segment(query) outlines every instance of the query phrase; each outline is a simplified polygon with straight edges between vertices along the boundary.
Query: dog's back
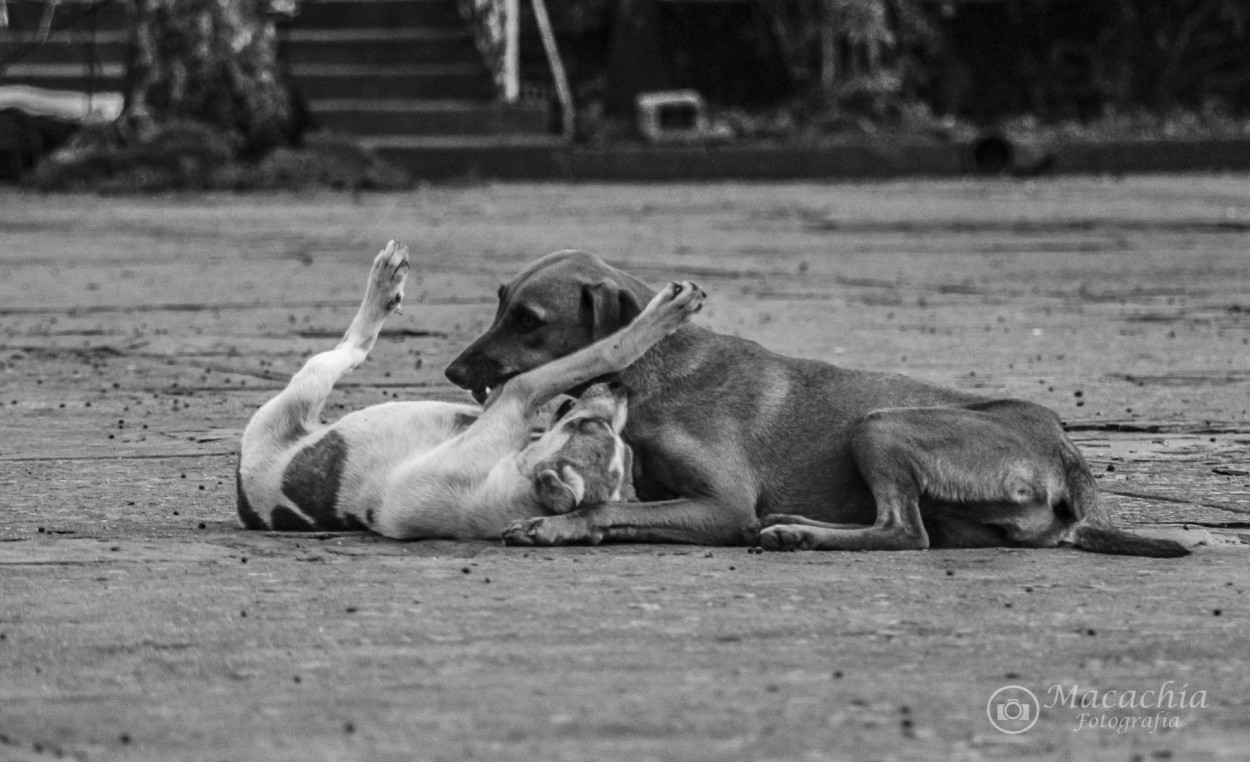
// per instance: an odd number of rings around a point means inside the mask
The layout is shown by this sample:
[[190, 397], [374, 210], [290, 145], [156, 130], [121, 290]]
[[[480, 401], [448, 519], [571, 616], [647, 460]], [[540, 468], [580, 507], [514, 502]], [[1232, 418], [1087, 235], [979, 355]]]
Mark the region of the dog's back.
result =
[[956, 406], [984, 400], [978, 396], [933, 385], [897, 374], [848, 370], [821, 361], [788, 357], [771, 351], [750, 340], [687, 326], [672, 337], [667, 345], [625, 372], [627, 382], [650, 388], [662, 386], [664, 393], [644, 396], [633, 401], [625, 437], [639, 459], [641, 475], [635, 485], [640, 500], [660, 500], [675, 497], [677, 492], [663, 486], [689, 480], [671, 471], [679, 467], [668, 451], [675, 430], [702, 442], [715, 442], [722, 462], [732, 463], [739, 474], [749, 474], [758, 500], [755, 509], [758, 515], [781, 511], [819, 518], [835, 510], [839, 521], [871, 524], [875, 516], [875, 501], [859, 473], [849, 446], [850, 434], [858, 422], [872, 410], [904, 406]]

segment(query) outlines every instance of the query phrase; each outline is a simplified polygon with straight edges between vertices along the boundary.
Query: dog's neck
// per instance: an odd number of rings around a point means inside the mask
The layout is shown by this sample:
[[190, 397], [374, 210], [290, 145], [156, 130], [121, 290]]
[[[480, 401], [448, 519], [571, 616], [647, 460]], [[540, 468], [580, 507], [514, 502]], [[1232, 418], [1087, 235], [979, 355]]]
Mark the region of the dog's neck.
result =
[[653, 346], [639, 359], [619, 374], [617, 378], [627, 388], [631, 407], [644, 403], [653, 396], [660, 395], [675, 384], [682, 383], [683, 378], [697, 370], [708, 350], [710, 331], [697, 326], [686, 325]]

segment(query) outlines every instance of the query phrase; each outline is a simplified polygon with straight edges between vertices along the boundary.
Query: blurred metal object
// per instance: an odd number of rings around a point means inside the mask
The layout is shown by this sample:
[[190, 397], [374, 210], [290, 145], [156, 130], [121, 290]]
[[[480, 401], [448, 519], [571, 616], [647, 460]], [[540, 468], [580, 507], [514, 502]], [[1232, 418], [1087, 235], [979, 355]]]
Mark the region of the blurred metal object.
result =
[[972, 170], [980, 174], [1003, 174], [1012, 164], [1014, 149], [1012, 144], [1003, 134], [996, 132], [988, 132], [980, 135], [973, 140], [969, 148], [969, 159]]
[[59, 4], [59, 0], [46, 0], [42, 17], [40, 23], [38, 34], [38, 44], [42, 45], [46, 43], [51, 33], [57, 7]]
[[707, 124], [705, 101], [695, 90], [673, 90], [638, 94], [636, 101], [638, 128], [643, 137], [652, 142], [670, 142], [697, 139], [702, 136]]
[[533, 10], [561, 109], [561, 131], [563, 139], [572, 140], [574, 136], [576, 115], [570, 83], [558, 49], [557, 38], [544, 0], [530, 0]]
[[968, 144], [966, 157], [967, 169], [977, 174], [988, 175], [999, 175], [1008, 174], [1019, 177], [1035, 176], [1046, 172], [1054, 166], [1056, 159], [1053, 149], [1043, 142], [1014, 140], [995, 129], [980, 134]]

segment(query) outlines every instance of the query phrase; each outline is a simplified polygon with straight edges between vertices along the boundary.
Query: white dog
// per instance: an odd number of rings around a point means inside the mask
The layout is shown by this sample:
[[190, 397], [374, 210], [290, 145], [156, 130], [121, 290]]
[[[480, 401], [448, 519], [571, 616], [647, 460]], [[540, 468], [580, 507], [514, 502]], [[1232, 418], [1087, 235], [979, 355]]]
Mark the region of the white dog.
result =
[[580, 506], [619, 500], [631, 467], [628, 447], [619, 438], [628, 410], [623, 394], [604, 383], [594, 384], [537, 439], [531, 442], [532, 420], [540, 407], [560, 394], [626, 368], [700, 309], [706, 294], [691, 282], [668, 284], [630, 325], [583, 349], [515, 377], [493, 392], [483, 406], [433, 401], [390, 402], [353, 412], [328, 425], [320, 423], [321, 410], [336, 381], [365, 360], [387, 316], [400, 306], [408, 264], [408, 250], [392, 241], [374, 260], [362, 305], [341, 342], [332, 350], [311, 357], [282, 392], [259, 409], [243, 433], [238, 474], [238, 509], [243, 524], [251, 529], [308, 530], [368, 529], [396, 539], [441, 538], [496, 538], [515, 519], [566, 513]]

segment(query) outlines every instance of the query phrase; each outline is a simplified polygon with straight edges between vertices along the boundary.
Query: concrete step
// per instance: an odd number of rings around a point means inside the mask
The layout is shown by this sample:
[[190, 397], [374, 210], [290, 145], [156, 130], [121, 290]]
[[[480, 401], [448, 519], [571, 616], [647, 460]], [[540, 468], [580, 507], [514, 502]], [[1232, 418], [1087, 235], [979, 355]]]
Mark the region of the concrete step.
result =
[[549, 177], [554, 174], [553, 165], [558, 165], [567, 150], [565, 143], [557, 136], [510, 135], [488, 137], [438, 136], [434, 137], [366, 136], [360, 142], [387, 160], [405, 169], [418, 179], [433, 180], [471, 178], [501, 178]]
[[[496, 94], [493, 85], [479, 64], [375, 68], [371, 67], [342, 67], [315, 65], [295, 66], [293, 74], [299, 89], [308, 100], [337, 99], [347, 94], [367, 99], [477, 99], [488, 101]], [[41, 88], [100, 92], [122, 90], [124, 65], [111, 63], [98, 64], [93, 71], [83, 63], [23, 64], [8, 67], [0, 76], [0, 84], [23, 84]]]
[[378, 66], [335, 64], [301, 64], [292, 66], [292, 72], [304, 96], [310, 100], [343, 98], [347, 96], [366, 99], [487, 99], [494, 96], [495, 90], [484, 64], [479, 61], [465, 64], [417, 64], [402, 66]]
[[[460, 16], [457, 0], [317, 0], [301, 4], [299, 16], [279, 29], [295, 81], [321, 126], [362, 137], [397, 155], [420, 154], [425, 162], [434, 152], [453, 175], [469, 173], [462, 155], [548, 149], [553, 145], [547, 108], [496, 103], [496, 89], [475, 44], [469, 24]], [[54, 89], [120, 91], [131, 20], [120, 1], [99, 9], [94, 32], [88, 24], [52, 33], [45, 41], [39, 34], [43, 4], [10, 3], [11, 28], [0, 32], [0, 53], [36, 43], [22, 59], [0, 72], [0, 83], [15, 82]], [[60, 7], [55, 18], [64, 18], [70, 7]]]
[[507, 134], [545, 135], [549, 129], [549, 114], [545, 108], [504, 104], [490, 101], [457, 100], [394, 100], [323, 99], [310, 102], [309, 107], [320, 125], [341, 132], [382, 136], [408, 135], [415, 136], [453, 135], [476, 136]]
[[66, 63], [76, 63], [91, 60], [94, 39], [94, 56], [97, 61], [121, 63], [125, 58], [128, 33], [123, 30], [102, 31], [94, 35], [82, 30], [60, 32], [50, 35], [45, 41], [36, 31], [0, 31], [0, 59], [20, 49], [24, 50], [22, 56], [13, 64]]
[[[467, 63], [481, 61], [470, 30], [464, 23], [453, 27], [393, 29], [352, 28], [348, 29], [293, 29], [286, 33], [289, 58], [292, 63], [355, 64]], [[125, 60], [129, 32], [116, 30], [93, 34], [83, 31], [67, 31], [50, 35], [45, 42], [37, 32], [0, 32], [0, 57], [23, 46], [28, 48], [15, 64], [62, 64], [89, 60], [94, 51], [96, 61], [121, 63]]]
[[62, 62], [62, 63], [13, 64], [0, 72], [0, 85], [9, 84], [21, 84], [52, 89], [87, 91], [121, 91], [124, 72], [124, 64], [111, 62], [98, 64], [93, 72], [83, 63]]
[[[56, 6], [51, 18], [53, 28], [59, 28], [76, 19], [72, 29], [88, 30], [93, 26], [100, 31], [124, 31], [131, 27], [133, 20], [128, 3], [116, 0], [90, 10], [79, 3], [64, 3]], [[44, 21], [47, 4], [43, 2], [15, 2], [11, 0], [7, 4], [9, 24], [7, 32], [36, 32], [40, 30]], [[1, 40], [4, 32], [0, 31]]]
[[295, 28], [359, 28], [363, 27], [386, 28], [456, 26], [465, 26], [465, 22], [460, 15], [456, 0], [316, 0], [301, 4], [301, 11], [291, 24]]
[[294, 64], [365, 64], [396, 65], [423, 63], [464, 64], [480, 62], [481, 58], [476, 48], [471, 31], [465, 23], [450, 27], [426, 27], [383, 29], [366, 28], [324, 29], [293, 28], [288, 34], [289, 59]]
[[567, 145], [559, 136], [546, 134], [542, 135], [513, 135], [476, 136], [443, 135], [425, 136], [401, 136], [365, 135], [360, 138], [362, 144], [371, 149], [380, 151], [431, 150], [470, 150], [508, 148], [555, 148]]

